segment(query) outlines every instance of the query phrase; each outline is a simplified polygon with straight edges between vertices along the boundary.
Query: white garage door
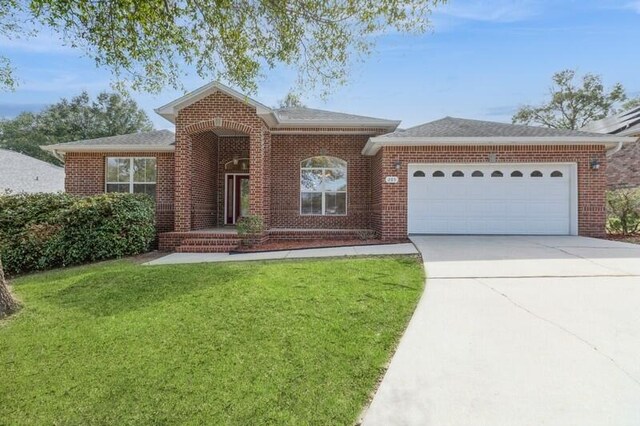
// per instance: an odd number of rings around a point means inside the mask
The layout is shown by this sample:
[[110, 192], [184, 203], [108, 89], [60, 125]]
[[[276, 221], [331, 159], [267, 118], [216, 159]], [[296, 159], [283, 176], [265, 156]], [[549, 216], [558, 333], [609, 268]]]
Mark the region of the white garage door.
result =
[[474, 165], [410, 164], [408, 168], [408, 232], [415, 234], [513, 234], [564, 235], [577, 233], [576, 208], [577, 201], [576, 164], [492, 164]]

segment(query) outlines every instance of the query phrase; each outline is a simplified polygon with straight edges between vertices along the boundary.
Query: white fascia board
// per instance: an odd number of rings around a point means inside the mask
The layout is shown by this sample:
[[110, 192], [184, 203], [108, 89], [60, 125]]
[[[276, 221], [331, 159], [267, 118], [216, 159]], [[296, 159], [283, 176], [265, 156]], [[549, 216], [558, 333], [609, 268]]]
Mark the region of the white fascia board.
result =
[[141, 146], [131, 145], [80, 145], [76, 146], [54, 145], [39, 146], [43, 150], [55, 153], [78, 152], [175, 152], [175, 146], [171, 145], [145, 145]]
[[464, 145], [565, 145], [569, 144], [574, 145], [604, 145], [610, 148], [614, 148], [619, 144], [628, 143], [632, 143], [637, 139], [632, 137], [605, 136], [601, 137], [596, 136], [590, 137], [568, 136], [570, 137], [432, 137], [371, 137], [361, 151], [363, 155], [375, 155], [380, 148], [384, 146], [432, 146], [453, 145], [453, 146]]

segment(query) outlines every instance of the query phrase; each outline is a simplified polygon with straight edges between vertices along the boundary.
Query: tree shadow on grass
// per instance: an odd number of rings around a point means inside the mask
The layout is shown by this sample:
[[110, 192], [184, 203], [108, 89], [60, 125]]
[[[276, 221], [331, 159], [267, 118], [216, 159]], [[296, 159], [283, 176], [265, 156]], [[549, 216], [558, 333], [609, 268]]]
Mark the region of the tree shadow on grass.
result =
[[236, 282], [244, 273], [239, 270], [229, 270], [219, 271], [197, 267], [186, 268], [148, 267], [138, 267], [130, 269], [110, 271], [106, 270], [88, 274], [70, 285], [57, 292], [51, 299], [63, 308], [77, 309], [97, 317], [116, 315], [145, 308], [158, 303], [166, 303], [215, 284], [217, 286]]

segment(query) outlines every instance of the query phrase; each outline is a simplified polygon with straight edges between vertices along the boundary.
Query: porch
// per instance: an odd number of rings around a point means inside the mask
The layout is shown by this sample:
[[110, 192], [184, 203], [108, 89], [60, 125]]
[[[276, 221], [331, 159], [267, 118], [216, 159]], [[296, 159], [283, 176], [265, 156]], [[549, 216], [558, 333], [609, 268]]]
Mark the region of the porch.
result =
[[[266, 231], [263, 237], [263, 243], [287, 244], [288, 248], [299, 248], [343, 245], [346, 241], [353, 245], [361, 244], [370, 244], [378, 241], [373, 231], [369, 229], [308, 229], [286, 228], [273, 228]], [[183, 232], [168, 232], [159, 234], [159, 245], [161, 251], [174, 251], [184, 253], [226, 253], [236, 250], [242, 242], [234, 226], [226, 226], [224, 227], [215, 227]], [[322, 241], [328, 244], [318, 244]]]

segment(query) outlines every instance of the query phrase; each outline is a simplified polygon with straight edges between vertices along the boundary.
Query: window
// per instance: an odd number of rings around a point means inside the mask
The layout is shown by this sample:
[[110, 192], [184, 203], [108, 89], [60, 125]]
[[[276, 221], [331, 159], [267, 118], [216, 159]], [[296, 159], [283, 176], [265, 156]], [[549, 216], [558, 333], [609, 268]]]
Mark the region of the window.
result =
[[492, 171], [491, 177], [503, 177], [503, 172], [497, 170], [493, 172]]
[[155, 197], [156, 191], [156, 158], [126, 158], [108, 157], [106, 160], [106, 183], [105, 188], [106, 192], [143, 193]]
[[553, 177], [563, 177], [563, 173], [559, 171], [553, 171], [550, 176]]
[[543, 177], [543, 176], [542, 172], [541, 172], [537, 170], [536, 170], [532, 172], [531, 173], [530, 177]]
[[433, 172], [432, 176], [435, 177], [443, 177], [446, 175], [441, 171], [436, 171], [434, 172]]
[[317, 156], [301, 162], [300, 186], [301, 196], [300, 210], [302, 215], [345, 215], [347, 200], [347, 163], [343, 160], [337, 158], [325, 156]]
[[452, 177], [464, 177], [464, 173], [462, 171], [458, 170], [452, 173]]
[[511, 173], [511, 177], [523, 177], [523, 173], [517, 170]]
[[472, 177], [483, 177], [484, 175], [482, 171], [477, 170], [472, 173]]
[[422, 171], [416, 171], [415, 173], [414, 171], [413, 177], [425, 177], [425, 173]]

